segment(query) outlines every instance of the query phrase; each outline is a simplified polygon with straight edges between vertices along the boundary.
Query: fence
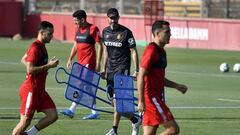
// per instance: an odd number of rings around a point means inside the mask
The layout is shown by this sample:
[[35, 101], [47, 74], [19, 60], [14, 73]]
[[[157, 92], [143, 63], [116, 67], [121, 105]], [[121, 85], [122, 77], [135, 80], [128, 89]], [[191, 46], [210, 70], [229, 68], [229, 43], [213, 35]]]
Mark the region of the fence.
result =
[[[111, 7], [115, 7], [119, 9], [120, 14], [124, 14], [141, 15], [143, 14], [143, 8], [144, 0], [130, 0], [132, 1], [124, 0], [100, 0], [102, 1], [96, 0], [81, 1], [77, 0], [56, 0], [52, 1], [46, 0], [36, 0], [35, 2], [36, 10], [35, 12], [47, 11], [56, 12], [72, 12], [78, 9], [83, 9], [87, 11], [85, 12], [92, 13], [100, 14], [102, 13], [106, 13], [107, 9]], [[201, 17], [201, 2], [191, 2], [169, 1], [165, 1], [165, 14], [166, 16], [177, 17]], [[27, 4], [29, 5], [33, 5], [34, 7], [34, 4]], [[29, 9], [33, 9], [35, 8], [31, 8]]]
[[172, 1], [165, 1], [165, 16], [176, 17], [197, 17], [197, 18], [201, 17], [201, 2], [188, 2]]

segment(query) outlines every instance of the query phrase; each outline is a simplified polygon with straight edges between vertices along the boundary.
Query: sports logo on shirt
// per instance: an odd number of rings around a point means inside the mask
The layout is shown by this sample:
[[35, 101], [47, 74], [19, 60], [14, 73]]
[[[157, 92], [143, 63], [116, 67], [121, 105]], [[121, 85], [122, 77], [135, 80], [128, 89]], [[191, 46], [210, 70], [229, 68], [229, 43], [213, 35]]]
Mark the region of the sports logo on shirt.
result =
[[118, 40], [121, 39], [121, 34], [118, 34], [117, 37]]
[[103, 43], [107, 46], [121, 47], [122, 45], [122, 43], [120, 42], [112, 42], [106, 41]]
[[84, 40], [88, 38], [85, 36], [81, 36], [77, 35], [76, 38], [78, 40]]
[[131, 45], [135, 44], [135, 40], [133, 38], [129, 38], [128, 41], [129, 44]]

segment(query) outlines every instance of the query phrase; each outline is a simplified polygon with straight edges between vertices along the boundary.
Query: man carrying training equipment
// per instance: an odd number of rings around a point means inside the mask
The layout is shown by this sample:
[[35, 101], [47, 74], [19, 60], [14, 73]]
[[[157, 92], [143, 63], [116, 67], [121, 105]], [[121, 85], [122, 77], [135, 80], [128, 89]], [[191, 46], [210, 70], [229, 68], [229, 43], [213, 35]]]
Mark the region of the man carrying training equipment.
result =
[[[71, 51], [67, 64], [67, 68], [70, 69], [72, 66], [72, 61], [75, 55], [77, 54], [78, 58], [78, 63], [98, 72], [99, 72], [100, 68], [100, 64], [102, 53], [102, 46], [100, 42], [101, 42], [100, 32], [97, 26], [94, 25], [87, 22], [87, 16], [85, 11], [83, 10], [77, 10], [77, 11], [73, 13], [73, 15], [74, 21], [77, 27], [76, 29], [75, 40], [74, 45]], [[68, 116], [73, 119], [77, 106], [76, 102], [72, 102], [72, 104], [69, 109], [64, 110], [62, 113], [67, 116]], [[85, 119], [95, 119], [99, 118], [99, 115], [97, 111], [93, 110], [91, 114], [85, 117], [82, 118]], [[97, 60], [96, 57], [95, 44], [97, 45], [98, 49], [97, 56]], [[96, 108], [96, 101], [94, 101], [93, 108]]]
[[[138, 55], [136, 47], [135, 40], [130, 30], [124, 26], [118, 24], [119, 17], [120, 17], [117, 9], [115, 8], [110, 8], [107, 13], [109, 26], [104, 29], [103, 32], [104, 52], [104, 62], [102, 74], [105, 75], [106, 72], [108, 90], [110, 97], [113, 97], [114, 93], [114, 75], [119, 73], [121, 74], [125, 74], [125, 72], [128, 76], [130, 73], [131, 60], [131, 56], [132, 54], [134, 64], [136, 69], [134, 74], [135, 78], [137, 76], [138, 68], [139, 68], [138, 61]], [[128, 118], [132, 123], [132, 135], [137, 135], [139, 130], [139, 127], [141, 123], [141, 119], [138, 117], [136, 117], [132, 114], [123, 115]], [[114, 109], [114, 117], [113, 128], [105, 135], [117, 135], [117, 131], [121, 115]], [[114, 101], [113, 105], [116, 106], [116, 104]]]

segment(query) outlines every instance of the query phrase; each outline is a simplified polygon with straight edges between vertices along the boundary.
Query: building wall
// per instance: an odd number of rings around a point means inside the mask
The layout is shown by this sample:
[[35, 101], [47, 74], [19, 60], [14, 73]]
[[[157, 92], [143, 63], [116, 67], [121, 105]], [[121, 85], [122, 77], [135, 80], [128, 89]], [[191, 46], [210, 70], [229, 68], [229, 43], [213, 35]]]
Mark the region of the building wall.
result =
[[1, 17], [0, 26], [0, 36], [11, 36], [18, 33], [21, 33], [22, 29], [22, 24], [23, 18], [22, 13], [22, 3], [20, 2], [4, 1], [0, 1], [0, 19]]
[[[198, 19], [176, 18], [166, 18], [166, 20], [170, 21], [171, 27], [171, 31], [172, 35], [169, 47], [192, 48], [210, 49], [225, 50], [236, 50], [240, 51], [240, 37], [239, 39], [240, 31], [240, 20], [234, 20], [212, 19]], [[59, 40], [63, 40], [72, 41], [74, 38], [75, 24], [73, 23], [73, 19], [70, 14], [50, 14], [44, 13], [40, 15], [28, 15], [24, 24], [24, 28], [25, 36], [34, 37], [36, 34], [36, 27], [39, 22], [43, 20], [47, 20], [53, 23], [55, 27], [54, 37]], [[127, 27], [132, 30], [133, 34], [137, 40], [146, 40], [149, 42], [151, 38], [150, 26], [144, 26], [144, 20], [143, 16], [121, 16], [119, 22]], [[106, 15], [89, 15], [88, 20], [91, 23], [93, 23], [99, 27], [101, 31], [104, 27], [108, 26]]]

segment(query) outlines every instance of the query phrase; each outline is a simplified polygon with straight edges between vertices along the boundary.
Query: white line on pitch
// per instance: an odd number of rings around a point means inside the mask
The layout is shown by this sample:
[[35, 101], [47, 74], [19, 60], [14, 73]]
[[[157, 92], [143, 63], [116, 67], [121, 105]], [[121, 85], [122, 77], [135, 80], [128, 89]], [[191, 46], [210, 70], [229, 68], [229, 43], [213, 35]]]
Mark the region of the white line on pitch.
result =
[[230, 99], [222, 98], [218, 98], [217, 100], [230, 102], [240, 102], [240, 100], [236, 99]]
[[[171, 73], [175, 73], [188, 75], [192, 75], [205, 76], [220, 77], [240, 77], [237, 75], [232, 75], [218, 74], [203, 73], [189, 72], [174, 71], [168, 70], [167, 72]], [[0, 61], [0, 64], [16, 64], [14, 65], [18, 64], [22, 64], [19, 62], [10, 62]]]
[[176, 71], [166, 71], [170, 73], [175, 73], [188, 75], [192, 75], [205, 76], [220, 77], [240, 77], [237, 75], [232, 75], [218, 74], [203, 73], [190, 72], [186, 72]]
[[45, 89], [49, 90], [65, 90], [67, 88], [57, 87], [50, 87]]
[[22, 63], [19, 62], [8, 62], [0, 61], [0, 64], [8, 64], [17, 65]]

